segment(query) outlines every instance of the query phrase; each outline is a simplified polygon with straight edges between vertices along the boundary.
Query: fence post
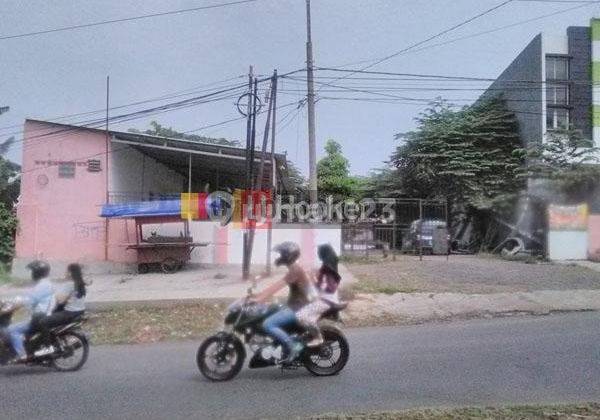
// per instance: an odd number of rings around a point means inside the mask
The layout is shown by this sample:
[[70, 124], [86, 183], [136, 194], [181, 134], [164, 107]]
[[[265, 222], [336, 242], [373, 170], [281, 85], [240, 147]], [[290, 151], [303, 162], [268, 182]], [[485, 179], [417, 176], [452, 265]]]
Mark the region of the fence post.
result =
[[420, 219], [419, 226], [419, 235], [418, 233], [419, 241], [419, 258], [421, 262], [423, 258], [423, 254], [422, 243], [423, 242], [422, 235], [423, 215], [423, 206], [422, 199], [419, 199], [419, 221]]
[[395, 262], [396, 258], [396, 225], [395, 223], [391, 226], [393, 227], [392, 234], [392, 248], [391, 250], [392, 254], [392, 258]]
[[368, 247], [368, 231], [367, 229], [363, 229], [364, 233], [365, 233], [364, 236], [365, 254], [365, 255], [367, 259], [369, 258]]

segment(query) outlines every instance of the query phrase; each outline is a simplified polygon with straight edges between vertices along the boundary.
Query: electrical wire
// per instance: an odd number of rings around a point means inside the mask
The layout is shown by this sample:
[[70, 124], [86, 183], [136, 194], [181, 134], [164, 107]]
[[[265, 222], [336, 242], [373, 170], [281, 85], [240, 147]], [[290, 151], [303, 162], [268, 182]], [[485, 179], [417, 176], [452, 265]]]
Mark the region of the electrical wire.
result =
[[86, 28], [117, 23], [133, 21], [151, 18], [199, 11], [204, 10], [213, 9], [255, 2], [260, 0], [241, 0], [230, 2], [192, 8], [169, 11], [143, 15], [134, 16], [126, 18], [122, 18], [95, 22], [84, 24], [74, 25], [31, 32], [18, 34], [0, 36], [0, 41], [5, 40], [29, 37], [37, 36], [45, 34], [81, 29]]

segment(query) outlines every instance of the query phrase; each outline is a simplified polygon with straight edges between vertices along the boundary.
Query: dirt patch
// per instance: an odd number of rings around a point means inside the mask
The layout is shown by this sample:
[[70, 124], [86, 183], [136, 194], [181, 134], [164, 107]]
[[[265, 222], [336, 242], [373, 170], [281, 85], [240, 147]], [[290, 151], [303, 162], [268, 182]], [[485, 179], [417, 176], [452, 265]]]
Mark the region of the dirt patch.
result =
[[117, 307], [91, 312], [84, 328], [90, 335], [93, 344], [104, 344], [145, 343], [169, 340], [194, 339], [202, 337], [217, 330], [221, 327], [226, 309], [230, 301], [202, 301], [198, 302], [165, 306], [151, 306]]
[[401, 420], [449, 420], [453, 419], [488, 420], [571, 420], [600, 419], [600, 404], [596, 403], [579, 404], [550, 406], [529, 406], [472, 408], [450, 409], [428, 409], [390, 412], [346, 414], [333, 414], [311, 417], [311, 419], [331, 419], [382, 420], [396, 419]]
[[527, 292], [541, 290], [600, 289], [600, 272], [579, 266], [544, 263], [531, 264], [515, 261], [508, 261], [493, 257], [454, 255], [447, 260], [445, 256], [425, 256], [421, 262], [417, 256], [399, 255], [395, 261], [379, 259], [377, 264], [370, 263], [346, 263], [347, 268], [359, 280], [352, 286], [355, 291], [365, 293], [382, 293], [391, 294], [401, 292], [423, 292], [442, 293], [449, 292], [473, 294], [512, 292]]

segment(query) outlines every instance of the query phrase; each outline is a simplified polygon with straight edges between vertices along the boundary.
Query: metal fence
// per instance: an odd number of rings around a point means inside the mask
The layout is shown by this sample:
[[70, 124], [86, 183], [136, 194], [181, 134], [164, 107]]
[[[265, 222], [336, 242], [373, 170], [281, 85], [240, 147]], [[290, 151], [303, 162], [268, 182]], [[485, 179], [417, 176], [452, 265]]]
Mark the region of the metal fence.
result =
[[[448, 210], [446, 201], [410, 199], [397, 199], [385, 204], [377, 203], [375, 210], [369, 219], [351, 223], [342, 223], [341, 245], [342, 255], [351, 256], [369, 256], [377, 253], [386, 256], [390, 253], [394, 258], [397, 252], [411, 252], [422, 256], [423, 251], [421, 246], [417, 248], [407, 249], [403, 246], [411, 233], [411, 225], [418, 220], [439, 220], [448, 223]], [[390, 220], [390, 204], [393, 211], [393, 216]]]

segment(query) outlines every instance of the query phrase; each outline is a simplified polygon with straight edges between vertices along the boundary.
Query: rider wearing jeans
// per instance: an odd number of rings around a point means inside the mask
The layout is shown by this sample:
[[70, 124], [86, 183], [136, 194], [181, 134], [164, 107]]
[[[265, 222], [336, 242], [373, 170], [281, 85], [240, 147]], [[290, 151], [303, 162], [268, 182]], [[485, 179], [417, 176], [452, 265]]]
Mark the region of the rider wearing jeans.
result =
[[82, 267], [78, 264], [70, 264], [67, 268], [66, 277], [69, 281], [57, 295], [56, 299], [58, 304], [64, 306], [62, 310], [58, 310], [50, 315], [46, 316], [40, 318], [36, 325], [42, 335], [46, 347], [42, 348], [34, 354], [40, 356], [53, 353], [55, 350], [52, 342], [50, 330], [55, 327], [67, 324], [73, 321], [85, 313], [85, 307], [86, 285], [82, 275]]
[[55, 305], [54, 292], [52, 283], [49, 279], [50, 267], [46, 262], [37, 260], [26, 265], [31, 271], [32, 279], [35, 283], [34, 287], [31, 291], [16, 302], [15, 306], [27, 306], [32, 316], [29, 319], [10, 325], [7, 330], [9, 334], [11, 343], [16, 354], [15, 362], [23, 361], [27, 359], [27, 353], [24, 347], [24, 335], [31, 332], [31, 321], [32, 317], [37, 317], [51, 314]]
[[287, 356], [282, 362], [286, 363], [294, 360], [302, 349], [302, 344], [294, 341], [283, 328], [297, 322], [295, 312], [302, 308], [315, 298], [317, 292], [305, 271], [297, 262], [300, 255], [300, 247], [294, 242], [285, 242], [278, 245], [273, 250], [281, 255], [276, 259], [275, 264], [279, 266], [284, 265], [289, 269], [285, 277], [267, 288], [254, 299], [257, 302], [264, 303], [279, 291], [287, 285], [289, 289], [287, 306], [265, 319], [263, 323], [263, 329], [271, 336], [275, 338], [284, 346]]

